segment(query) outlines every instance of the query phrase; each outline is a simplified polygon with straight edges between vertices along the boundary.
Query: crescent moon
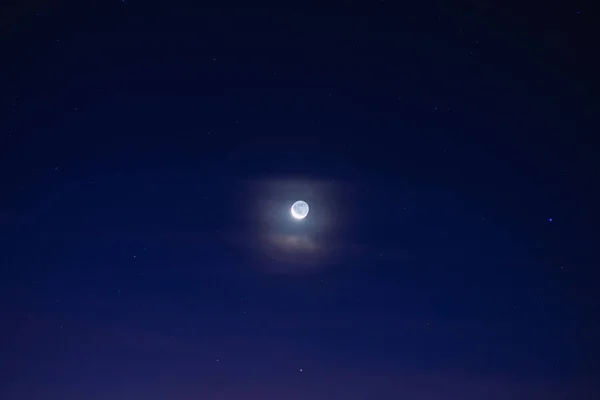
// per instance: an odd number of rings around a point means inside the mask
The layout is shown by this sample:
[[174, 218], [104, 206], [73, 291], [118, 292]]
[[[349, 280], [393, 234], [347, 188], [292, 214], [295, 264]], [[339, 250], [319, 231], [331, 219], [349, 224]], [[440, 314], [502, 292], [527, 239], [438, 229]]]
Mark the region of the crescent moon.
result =
[[309, 207], [307, 203], [303, 201], [296, 201], [292, 206], [290, 210], [291, 214], [294, 219], [303, 219], [307, 216], [309, 211]]
[[305, 217], [301, 215], [296, 213], [294, 209], [292, 207], [291, 211], [291, 215], [296, 219], [301, 219]]

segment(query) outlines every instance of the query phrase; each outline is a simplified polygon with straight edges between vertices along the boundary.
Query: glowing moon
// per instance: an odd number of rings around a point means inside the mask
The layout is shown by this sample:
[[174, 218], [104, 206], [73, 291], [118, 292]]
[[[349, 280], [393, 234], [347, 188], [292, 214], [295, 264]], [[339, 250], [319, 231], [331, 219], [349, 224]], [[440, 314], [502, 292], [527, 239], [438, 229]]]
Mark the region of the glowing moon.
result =
[[293, 218], [298, 219], [303, 219], [308, 215], [309, 211], [309, 207], [307, 203], [303, 201], [299, 200], [301, 201], [296, 201], [292, 206], [290, 211]]

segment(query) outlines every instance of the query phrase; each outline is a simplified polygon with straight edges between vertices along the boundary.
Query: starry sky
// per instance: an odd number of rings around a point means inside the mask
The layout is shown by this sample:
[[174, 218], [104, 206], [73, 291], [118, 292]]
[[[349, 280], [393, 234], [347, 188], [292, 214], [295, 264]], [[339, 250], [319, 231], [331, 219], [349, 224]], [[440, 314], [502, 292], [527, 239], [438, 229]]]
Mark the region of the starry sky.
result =
[[[3, 5], [0, 12], [0, 398], [8, 400], [145, 400], [330, 399], [359, 400], [518, 399], [571, 400], [599, 399], [600, 317], [597, 153], [593, 139], [598, 130], [598, 46], [592, 39], [600, 23], [589, 2], [547, 2], [541, 7], [515, 1], [483, 0], [408, 2], [391, 1], [283, 2], [274, 3], [110, 0], [85, 2], [15, 1]], [[305, 220], [292, 220], [289, 210], [295, 200], [306, 200], [311, 210]]]

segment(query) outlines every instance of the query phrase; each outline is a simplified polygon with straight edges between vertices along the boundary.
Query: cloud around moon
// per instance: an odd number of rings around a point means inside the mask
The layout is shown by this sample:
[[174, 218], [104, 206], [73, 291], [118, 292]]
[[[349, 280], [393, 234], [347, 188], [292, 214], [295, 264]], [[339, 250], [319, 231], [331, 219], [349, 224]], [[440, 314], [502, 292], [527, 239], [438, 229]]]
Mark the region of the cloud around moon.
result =
[[[280, 273], [301, 273], [321, 270], [328, 267], [337, 265], [343, 260], [355, 260], [359, 257], [375, 257], [376, 250], [371, 251], [368, 246], [360, 244], [356, 236], [356, 225], [351, 216], [357, 216], [352, 201], [354, 188], [349, 184], [344, 184], [334, 180], [322, 180], [282, 178], [274, 179], [251, 180], [240, 183], [239, 191], [233, 199], [245, 199], [248, 212], [241, 211], [238, 217], [240, 230], [235, 232], [231, 239], [251, 257], [257, 259], [269, 272]], [[291, 205], [299, 199], [306, 201], [310, 206], [310, 218], [303, 219], [301, 224], [290, 216]]]

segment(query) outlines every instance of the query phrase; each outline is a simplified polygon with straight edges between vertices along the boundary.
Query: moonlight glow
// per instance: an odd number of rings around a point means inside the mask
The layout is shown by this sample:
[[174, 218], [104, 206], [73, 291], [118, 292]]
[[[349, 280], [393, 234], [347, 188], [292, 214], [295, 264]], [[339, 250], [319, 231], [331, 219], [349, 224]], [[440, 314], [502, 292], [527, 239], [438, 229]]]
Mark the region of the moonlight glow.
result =
[[303, 201], [299, 200], [301, 201], [296, 201], [292, 206], [290, 211], [293, 218], [298, 219], [303, 219], [308, 215], [309, 211], [309, 207], [307, 203]]

